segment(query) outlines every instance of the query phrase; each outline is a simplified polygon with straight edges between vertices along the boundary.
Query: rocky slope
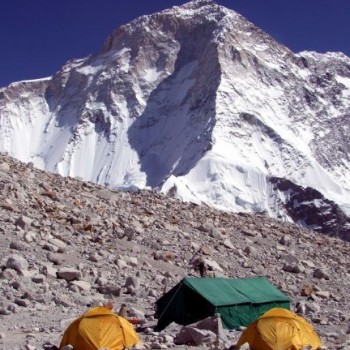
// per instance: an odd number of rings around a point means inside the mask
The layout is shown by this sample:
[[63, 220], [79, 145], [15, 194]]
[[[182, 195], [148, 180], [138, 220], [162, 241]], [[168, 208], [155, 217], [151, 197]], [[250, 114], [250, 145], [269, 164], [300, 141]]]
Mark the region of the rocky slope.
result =
[[[301, 228], [295, 225], [282, 223], [261, 215], [221, 212], [210, 207], [187, 203], [150, 191], [124, 192], [112, 191], [89, 182], [84, 182], [35, 169], [32, 164], [22, 163], [0, 154], [0, 252], [1, 256], [0, 311], [0, 348], [8, 350], [23, 349], [30, 350], [48, 348], [50, 344], [58, 344], [68, 322], [92, 306], [112, 298], [117, 308], [124, 302], [129, 306], [129, 316], [136, 316], [145, 322], [140, 333], [145, 349], [183, 348], [173, 343], [180, 327], [170, 327], [159, 333], [151, 331], [154, 324], [154, 301], [185, 276], [195, 273], [188, 262], [201, 246], [213, 276], [242, 277], [263, 275], [290, 296], [293, 305], [314, 325], [327, 349], [346, 349], [349, 345], [350, 302], [348, 296], [350, 280], [349, 243]], [[235, 343], [241, 332], [228, 332], [228, 339], [221, 347], [226, 348]], [[197, 348], [211, 348], [213, 343], [203, 343]]]
[[[143, 16], [115, 30], [106, 41], [101, 51], [88, 57], [68, 62], [52, 77], [30, 82], [18, 82], [0, 90], [0, 149], [21, 160], [47, 170], [120, 189], [150, 188], [171, 193], [178, 198], [237, 212], [265, 212], [270, 216], [293, 222], [294, 217], [285, 205], [300, 192], [292, 193], [292, 188], [314, 188], [345, 215], [350, 213], [349, 151], [350, 59], [341, 53], [320, 54], [308, 52], [295, 54], [235, 12], [207, 0], [195, 0], [183, 5], [148, 16]], [[349, 237], [349, 228], [327, 222], [322, 230], [332, 235], [342, 232], [342, 237]], [[286, 178], [292, 185], [288, 191], [280, 191], [270, 183], [270, 177]]]

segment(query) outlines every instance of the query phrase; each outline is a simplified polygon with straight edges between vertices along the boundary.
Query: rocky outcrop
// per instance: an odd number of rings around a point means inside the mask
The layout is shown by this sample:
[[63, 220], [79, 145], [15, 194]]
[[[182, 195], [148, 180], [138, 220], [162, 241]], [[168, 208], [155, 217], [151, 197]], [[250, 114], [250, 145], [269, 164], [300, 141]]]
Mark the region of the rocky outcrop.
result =
[[310, 187], [304, 188], [293, 183], [286, 179], [274, 178], [270, 178], [270, 182], [274, 185], [275, 189], [283, 194], [280, 199], [281, 203], [280, 205], [285, 209], [294, 222], [298, 223], [315, 231], [320, 232], [349, 241], [350, 239], [350, 219], [341, 209], [336, 203], [327, 199], [318, 191]]

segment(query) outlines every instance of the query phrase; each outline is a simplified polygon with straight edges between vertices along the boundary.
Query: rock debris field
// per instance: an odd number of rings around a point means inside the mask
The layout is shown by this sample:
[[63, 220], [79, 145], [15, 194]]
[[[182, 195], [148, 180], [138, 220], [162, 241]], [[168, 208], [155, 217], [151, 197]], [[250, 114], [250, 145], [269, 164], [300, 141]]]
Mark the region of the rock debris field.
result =
[[[69, 323], [91, 307], [112, 299], [116, 312], [123, 302], [128, 306], [128, 316], [139, 318], [143, 322], [139, 334], [142, 340], [141, 349], [209, 349], [215, 347], [209, 330], [195, 346], [181, 345], [178, 337], [181, 327], [173, 324], [159, 333], [152, 331], [155, 324], [155, 301], [184, 277], [190, 275], [197, 276], [189, 261], [201, 247], [212, 277], [243, 277], [264, 276], [290, 297], [294, 308], [312, 323], [322, 340], [324, 349], [350, 349], [350, 305], [349, 296], [350, 278], [349, 243], [304, 229], [298, 226], [279, 222], [260, 215], [221, 212], [208, 207], [187, 203], [150, 191], [125, 192], [113, 191], [95, 184], [42, 171], [0, 154], [0, 250], [1, 254], [0, 297], [0, 348], [8, 350], [21, 349], [47, 349], [54, 345], [58, 346], [64, 331]], [[242, 332], [238, 330], [227, 332], [227, 339], [219, 345], [223, 349], [234, 345]]]

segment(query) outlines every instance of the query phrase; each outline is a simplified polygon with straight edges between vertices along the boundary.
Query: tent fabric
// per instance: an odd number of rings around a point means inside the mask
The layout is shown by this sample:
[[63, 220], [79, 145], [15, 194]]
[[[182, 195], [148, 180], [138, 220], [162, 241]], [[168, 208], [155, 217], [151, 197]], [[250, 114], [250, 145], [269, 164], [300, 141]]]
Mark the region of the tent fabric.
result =
[[83, 315], [71, 323], [66, 330], [61, 341], [60, 348], [61, 348], [69, 344], [72, 345], [75, 350], [96, 350], [100, 348], [107, 348], [110, 350], [120, 350], [137, 344], [140, 340], [132, 325], [125, 318], [115, 315], [111, 309], [103, 307], [96, 307], [89, 310]]
[[310, 345], [313, 350], [318, 349], [321, 345], [321, 341], [311, 325], [305, 319], [291, 311], [281, 308], [274, 308], [263, 314], [257, 321], [256, 319], [242, 334], [237, 344], [237, 349], [247, 342], [252, 350], [298, 350]]
[[268, 280], [263, 277], [256, 277], [258, 278], [237, 279], [215, 278], [185, 278], [183, 283], [193, 289], [211, 303], [212, 305], [217, 306], [232, 305], [232, 300], [235, 300], [235, 304], [256, 303], [256, 304], [270, 302], [272, 299], [276, 301], [284, 301], [288, 298], [280, 291], [273, 286]]
[[290, 302], [288, 297], [270, 283], [266, 278], [262, 277], [239, 279], [217, 278], [204, 278], [186, 277], [178, 284], [156, 302], [158, 318], [157, 330], [162, 330], [173, 321], [182, 325], [187, 325], [213, 315], [216, 312], [220, 313], [223, 325], [226, 329], [236, 329], [242, 326], [246, 326], [259, 317], [268, 310], [275, 307], [290, 308]]

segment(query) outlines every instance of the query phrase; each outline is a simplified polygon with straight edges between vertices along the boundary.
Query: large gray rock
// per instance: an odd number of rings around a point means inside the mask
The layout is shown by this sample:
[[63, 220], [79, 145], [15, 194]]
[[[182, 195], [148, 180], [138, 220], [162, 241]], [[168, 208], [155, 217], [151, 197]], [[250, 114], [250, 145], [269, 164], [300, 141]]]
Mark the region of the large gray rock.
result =
[[35, 283], [42, 283], [46, 280], [46, 276], [42, 274], [37, 274], [32, 277], [32, 281]]
[[15, 225], [23, 229], [24, 230], [29, 228], [32, 222], [32, 219], [26, 216], [22, 215], [16, 220]]
[[118, 298], [121, 294], [121, 289], [119, 286], [110, 284], [106, 284], [108, 285], [101, 285], [97, 287], [98, 292], [105, 295], [117, 296]]
[[80, 271], [74, 268], [68, 267], [61, 267], [63, 268], [59, 268], [56, 274], [57, 274], [57, 277], [63, 279], [67, 281], [71, 281], [79, 279], [81, 274]]
[[209, 330], [201, 329], [196, 328], [191, 326], [186, 326], [181, 329], [181, 330], [176, 336], [174, 340], [174, 343], [178, 345], [187, 344], [191, 344], [196, 346], [200, 346], [204, 344], [214, 344], [217, 339], [217, 337], [215, 333]]
[[14, 255], [10, 255], [6, 260], [5, 266], [8, 268], [10, 268], [16, 270], [19, 274], [24, 275], [27, 270], [29, 265], [27, 260], [22, 256], [17, 254], [12, 254]]
[[218, 338], [224, 341], [227, 341], [227, 336], [222, 324], [220, 314], [215, 314], [214, 316], [210, 317], [209, 317], [194, 324], [195, 327], [199, 329], [209, 330], [217, 335], [217, 339]]
[[57, 247], [60, 251], [64, 251], [67, 245], [66, 243], [61, 240], [56, 238], [53, 238], [49, 240], [48, 243], [53, 245]]
[[11, 170], [10, 165], [6, 162], [4, 161], [0, 163], [0, 171], [7, 173]]
[[251, 245], [247, 246], [246, 246], [243, 251], [250, 257], [257, 257], [259, 254], [259, 252], [257, 248]]
[[318, 268], [316, 269], [315, 269], [313, 273], [313, 277], [317, 278], [318, 279], [322, 279], [322, 278], [326, 280], [329, 280], [330, 279], [329, 274], [325, 269]]
[[49, 252], [47, 255], [47, 258], [48, 260], [56, 265], [61, 265], [63, 264], [65, 260], [64, 256], [60, 253]]
[[78, 288], [78, 290], [83, 291], [83, 290], [85, 291], [89, 291], [91, 288], [91, 284], [89, 282], [80, 280], [80, 281], [78, 280], [74, 281], [73, 281], [70, 283]]
[[132, 293], [138, 291], [140, 287], [140, 280], [138, 277], [134, 276], [128, 276], [125, 281], [124, 287], [125, 287], [128, 293]]

